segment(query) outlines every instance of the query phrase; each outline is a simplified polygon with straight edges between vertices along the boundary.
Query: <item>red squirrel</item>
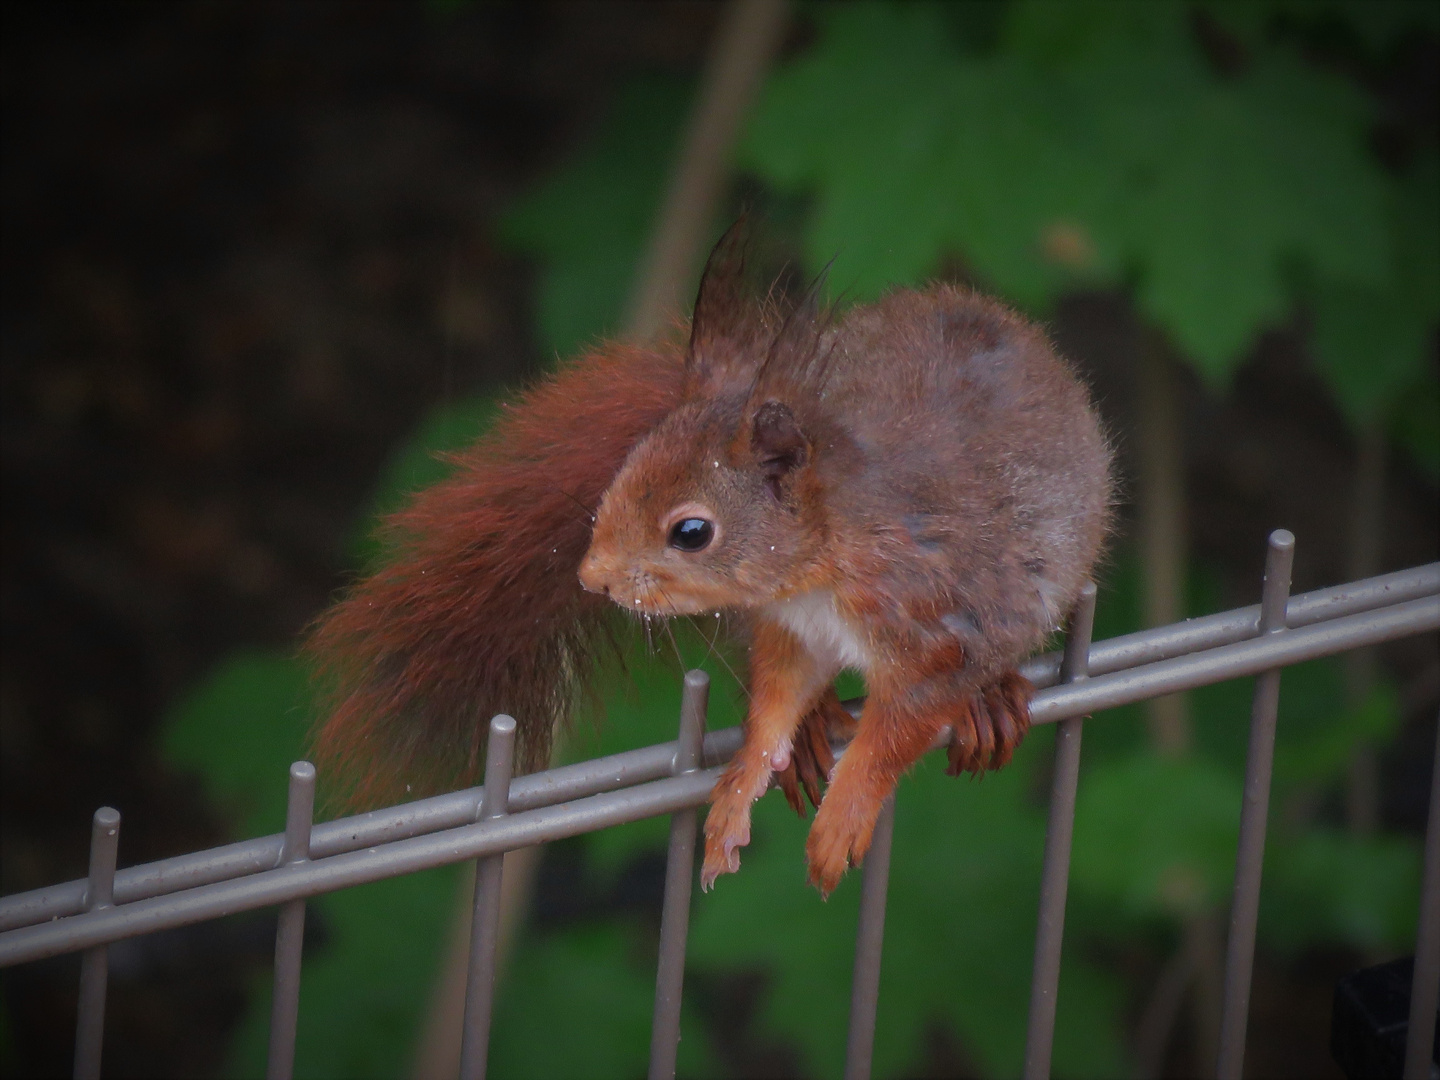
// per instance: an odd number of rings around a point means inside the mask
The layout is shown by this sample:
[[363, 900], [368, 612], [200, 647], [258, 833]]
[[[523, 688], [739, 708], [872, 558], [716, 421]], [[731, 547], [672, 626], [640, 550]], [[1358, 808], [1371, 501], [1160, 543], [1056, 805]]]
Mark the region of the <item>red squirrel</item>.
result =
[[[641, 348], [607, 345], [549, 377], [507, 410], [490, 435], [456, 458], [457, 472], [388, 522], [394, 557], [323, 616], [309, 645], [330, 685], [332, 712], [319, 731], [317, 754], [355, 779], [360, 795], [383, 798], [420, 776], [432, 783], [473, 782], [482, 765], [484, 721], [500, 710], [517, 717], [522, 768], [542, 767], [554, 731], [596, 665], [610, 603], [645, 617], [730, 611], [748, 632], [750, 701], [742, 746], [715, 785], [706, 822], [702, 886], [739, 867], [739, 849], [750, 841], [750, 807], [775, 778], [802, 815], [801, 785], [818, 808], [807, 844], [810, 881], [827, 895], [866, 852], [880, 807], [903, 773], [948, 729], [950, 772], [1001, 767], [1029, 728], [1029, 688], [1015, 666], [1061, 624], [1100, 554], [1111, 502], [1110, 452], [1086, 390], [1036, 326], [991, 299], [952, 285], [897, 292], [839, 315], [820, 311], [817, 285], [795, 306], [751, 298], [743, 284], [744, 242], [735, 228], [714, 249], [702, 279], [687, 340]], [[844, 668], [862, 672], [868, 694], [857, 724], [841, 707], [832, 682]], [[827, 737], [838, 726], [854, 735], [836, 763]]]

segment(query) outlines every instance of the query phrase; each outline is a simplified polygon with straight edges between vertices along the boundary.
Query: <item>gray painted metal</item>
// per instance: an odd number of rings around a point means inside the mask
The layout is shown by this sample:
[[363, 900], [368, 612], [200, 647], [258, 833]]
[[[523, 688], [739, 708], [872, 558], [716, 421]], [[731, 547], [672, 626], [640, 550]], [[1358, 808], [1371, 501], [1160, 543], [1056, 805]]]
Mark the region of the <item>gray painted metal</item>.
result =
[[1033, 723], [1053, 723], [1070, 716], [1098, 711], [1233, 678], [1255, 675], [1260, 672], [1440, 628], [1440, 598], [1428, 597], [1382, 609], [1276, 633], [1090, 679], [1081, 684], [1055, 686], [1037, 695], [1032, 710]]
[[[271, 1015], [266, 1074], [267, 1080], [291, 1080], [297, 1027], [305, 917], [305, 900], [297, 899], [282, 905], [277, 926]], [[316, 769], [309, 761], [296, 761], [290, 766], [286, 824], [282, 860], [285, 865], [302, 864], [309, 860], [310, 838], [313, 821]]]
[[[1089, 671], [1096, 676], [1255, 637], [1258, 632], [1259, 604], [1116, 637], [1093, 645]], [[1285, 625], [1293, 629], [1440, 593], [1440, 561], [1339, 586], [1314, 591], [1292, 597], [1287, 604]], [[1052, 652], [1025, 662], [1020, 671], [1039, 689], [1058, 683], [1062, 655]]]
[[884, 800], [864, 861], [854, 969], [852, 980], [852, 997], [847, 1042], [845, 1080], [869, 1080], [872, 1066], [874, 1037], [879, 993], [885, 913], [894, 828], [895, 796], [893, 792]]
[[[312, 835], [312, 858], [320, 859], [473, 823], [484, 789], [476, 787], [315, 825]], [[123, 904], [274, 869], [281, 864], [283, 835], [277, 834], [123, 869], [116, 876], [116, 903]], [[675, 755], [675, 743], [664, 743], [517, 778], [512, 785], [510, 805], [514, 812], [552, 805], [669, 776]], [[83, 912], [86, 881], [82, 879], [0, 898], [0, 932]], [[706, 736], [703, 761], [708, 766], [728, 760], [741, 743], [740, 729], [730, 728]]]
[[[472, 824], [483, 790], [473, 788], [315, 825], [311, 842], [312, 858], [317, 860]], [[273, 870], [282, 864], [283, 835], [271, 835], [120, 870], [115, 880], [115, 902], [120, 905]], [[516, 813], [633, 786], [670, 775], [676, 744], [666, 743], [522, 777], [512, 784], [510, 805]], [[1104, 675], [1180, 655], [1243, 641], [1257, 634], [1259, 607], [1249, 607], [1096, 643], [1091, 652], [1091, 676]], [[1287, 606], [1286, 624], [1293, 630], [1440, 594], [1440, 562], [1292, 597]], [[0, 933], [83, 913], [86, 881], [82, 879], [0, 898]], [[738, 727], [707, 735], [703, 762], [708, 766], [727, 760], [741, 743]], [[1058, 683], [1061, 657], [1052, 653], [1027, 662], [1021, 670], [1040, 690]]]
[[[78, 1000], [75, 1053], [73, 1071], [76, 1080], [99, 1080], [101, 1067], [108, 973], [108, 945], [98, 945], [87, 950], [82, 958]], [[119, 812], [112, 807], [101, 807], [93, 814], [89, 872], [85, 905], [87, 911], [98, 912], [112, 908], [114, 879], [118, 852]]]
[[[508, 815], [501, 819], [470, 824], [323, 857], [299, 866], [282, 866], [105, 909], [78, 914], [0, 933], [0, 967], [88, 948], [123, 938], [297, 899], [441, 865], [495, 854], [702, 804], [720, 771], [713, 768]], [[1048, 723], [1209, 683], [1247, 675], [1404, 636], [1440, 629], [1440, 598], [1432, 596], [1292, 629], [1042, 691], [1032, 703], [1032, 722]], [[737, 747], [740, 734], [732, 728], [727, 743]]]
[[[693, 807], [672, 814], [659, 944], [648, 1080], [674, 1080], [680, 1032], [684, 969], [690, 904], [694, 874], [694, 856], [697, 833], [697, 812]], [[692, 670], [685, 675], [674, 772], [678, 777], [699, 771], [709, 695], [709, 677], [704, 671]]]
[[[1077, 716], [1060, 721], [1056, 737], [1055, 760], [1043, 863], [1023, 1075], [1026, 1080], [1041, 1080], [1050, 1074], [1069, 869], [1084, 717]], [[1071, 684], [1087, 679], [1097, 592], [1094, 582], [1087, 582], [1070, 622], [1061, 669], [1061, 682]]]
[[[1278, 668], [1261, 673], [1255, 682], [1225, 971], [1219, 1049], [1216, 1069], [1218, 1080], [1239, 1080], [1242, 1076], [1272, 772], [1281, 673]], [[1259, 623], [1262, 636], [1283, 632], [1293, 561], [1295, 537], [1283, 528], [1270, 534]]]
[[[461, 1080], [484, 1080], [487, 1065], [488, 1043], [493, 1006], [504, 855], [501, 851], [479, 860], [476, 869], [467, 989], [459, 1075]], [[513, 769], [516, 722], [512, 717], [502, 714], [491, 719], [487, 749], [484, 795], [477, 818], [482, 823], [494, 822], [506, 817]]]
[[1425, 842], [1420, 911], [1412, 985], [1403, 1080], [1427, 1080], [1434, 1075], [1432, 1067], [1437, 1008], [1440, 1003], [1440, 720], [1437, 720], [1436, 756], [1432, 771], [1430, 801]]

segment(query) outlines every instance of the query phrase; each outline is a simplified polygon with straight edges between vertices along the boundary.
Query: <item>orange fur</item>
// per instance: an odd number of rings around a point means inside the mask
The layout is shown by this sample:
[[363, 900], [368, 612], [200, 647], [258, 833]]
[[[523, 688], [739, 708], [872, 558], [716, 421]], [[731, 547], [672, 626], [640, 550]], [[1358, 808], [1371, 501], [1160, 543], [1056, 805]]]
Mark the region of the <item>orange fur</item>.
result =
[[307, 645], [326, 692], [327, 715], [315, 738], [315, 753], [327, 776], [342, 778], [342, 800], [355, 806], [477, 782], [482, 772], [487, 720], [502, 711], [518, 719], [518, 764], [529, 771], [546, 763], [552, 734], [574, 706], [577, 686], [591, 674], [609, 606], [582, 590], [574, 573], [591, 539], [591, 513], [636, 442], [677, 404], [684, 360], [678, 346], [650, 350], [610, 345], [562, 368], [508, 406], [491, 432], [454, 459], [454, 476], [419, 495], [383, 526], [394, 553], [378, 572], [354, 585], [318, 622]]
[[[814, 290], [796, 307], [747, 300], [738, 283], [744, 256], [733, 232], [717, 248], [700, 289], [687, 350], [604, 348], [542, 383], [511, 408], [492, 434], [457, 459], [459, 471], [390, 521], [395, 559], [355, 588], [320, 622], [310, 646], [332, 691], [333, 711], [317, 737], [320, 758], [351, 777], [358, 796], [374, 800], [411, 789], [476, 781], [483, 763], [485, 720], [500, 710], [516, 716], [523, 769], [544, 763], [552, 733], [593, 671], [611, 600], [632, 613], [661, 616], [730, 609], [751, 627], [751, 703], [743, 745], [716, 785], [707, 821], [702, 885], [735, 868], [750, 836], [750, 807], [774, 778], [803, 813], [802, 788], [819, 807], [807, 847], [812, 881], [826, 894], [866, 852], [879, 810], [900, 777], [946, 729], [952, 733], [949, 770], [978, 772], [1004, 765], [1028, 728], [1028, 686], [1014, 668], [1059, 625], [1098, 557], [1109, 518], [1110, 453], [1084, 388], [1037, 327], [995, 302], [950, 285], [897, 293], [837, 317], [819, 312]], [[829, 684], [846, 666], [863, 671], [870, 694], [858, 723], [850, 722]], [[832, 728], [856, 732], [837, 765], [828, 746]]]

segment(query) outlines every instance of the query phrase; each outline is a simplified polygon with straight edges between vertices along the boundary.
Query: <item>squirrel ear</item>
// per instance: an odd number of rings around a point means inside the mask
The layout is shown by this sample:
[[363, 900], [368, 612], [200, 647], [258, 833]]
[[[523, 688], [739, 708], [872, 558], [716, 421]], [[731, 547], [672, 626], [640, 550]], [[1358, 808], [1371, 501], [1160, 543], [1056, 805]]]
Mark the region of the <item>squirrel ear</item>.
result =
[[790, 408], [780, 401], [771, 400], [762, 404], [756, 412], [752, 423], [751, 446], [761, 471], [775, 496], [780, 499], [782, 482], [795, 470], [805, 465], [809, 458], [809, 443]]
[[764, 321], [746, 287], [746, 254], [749, 244], [747, 218], [742, 215], [725, 233], [712, 250], [701, 278], [692, 318], [690, 339], [686, 362], [687, 381], [693, 386], [722, 381], [733, 371], [754, 363], [756, 355], [763, 351]]

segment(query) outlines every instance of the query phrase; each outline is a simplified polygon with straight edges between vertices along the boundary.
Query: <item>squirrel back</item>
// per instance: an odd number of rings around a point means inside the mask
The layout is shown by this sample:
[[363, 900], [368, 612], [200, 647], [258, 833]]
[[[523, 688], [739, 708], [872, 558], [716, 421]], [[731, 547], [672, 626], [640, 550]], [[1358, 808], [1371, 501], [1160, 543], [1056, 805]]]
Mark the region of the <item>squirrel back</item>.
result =
[[567, 718], [600, 656], [610, 604], [579, 589], [574, 571], [590, 542], [593, 510], [632, 448], [680, 401], [684, 352], [678, 343], [645, 348], [609, 344], [551, 374], [505, 409], [491, 431], [453, 459], [452, 477], [420, 493], [381, 527], [389, 553], [381, 569], [353, 585], [317, 622], [305, 648], [318, 673], [324, 718], [315, 736], [314, 754], [327, 776], [340, 778], [340, 801], [363, 806], [479, 782], [483, 770], [486, 721], [499, 712], [517, 717], [517, 769], [528, 771], [545, 766], [555, 728]]
[[580, 575], [587, 587], [640, 614], [683, 615], [718, 609], [761, 611], [811, 595], [807, 603], [835, 603], [844, 623], [899, 666], [923, 655], [963, 655], [964, 680], [978, 684], [1012, 667], [1060, 625], [1099, 556], [1110, 517], [1110, 451], [1087, 392], [1038, 327], [1002, 305], [967, 289], [940, 284], [924, 291], [900, 290], [833, 320], [804, 303], [766, 337], [744, 327], [701, 334], [699, 306], [692, 336], [727, 342], [762, 337], [760, 355], [746, 372], [717, 347], [720, 363], [692, 347], [686, 399], [635, 448], [604, 497]]

